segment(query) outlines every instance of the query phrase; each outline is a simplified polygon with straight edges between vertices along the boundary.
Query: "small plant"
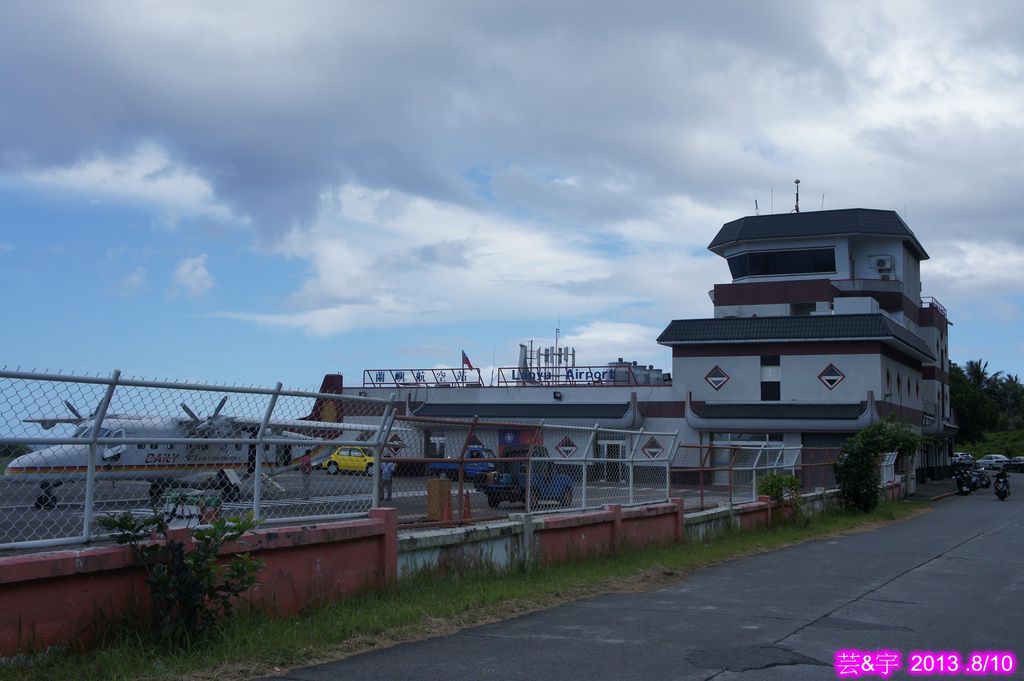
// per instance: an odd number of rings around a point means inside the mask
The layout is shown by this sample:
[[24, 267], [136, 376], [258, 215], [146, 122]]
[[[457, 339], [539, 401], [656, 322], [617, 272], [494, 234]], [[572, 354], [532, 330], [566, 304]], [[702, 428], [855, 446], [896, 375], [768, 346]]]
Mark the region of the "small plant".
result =
[[[130, 513], [101, 517], [97, 521], [100, 526], [112, 533], [119, 544], [127, 544], [145, 569], [154, 605], [154, 624], [161, 639], [173, 646], [189, 648], [191, 642], [212, 632], [221, 618], [231, 613], [233, 599], [258, 583], [256, 577], [264, 563], [248, 554], [237, 554], [224, 564], [218, 561], [223, 544], [235, 541], [258, 524], [251, 517], [218, 519], [209, 526], [193, 530], [190, 541], [178, 540], [168, 526], [166, 513], [154, 509], [154, 514], [138, 519]], [[154, 534], [162, 536], [164, 541], [159, 544], [150, 540]]]
[[803, 512], [803, 498], [800, 494], [802, 486], [799, 480], [794, 475], [785, 475], [769, 474], [758, 481], [758, 491], [769, 497], [784, 510], [784, 513], [792, 523], [806, 525], [809, 519]]

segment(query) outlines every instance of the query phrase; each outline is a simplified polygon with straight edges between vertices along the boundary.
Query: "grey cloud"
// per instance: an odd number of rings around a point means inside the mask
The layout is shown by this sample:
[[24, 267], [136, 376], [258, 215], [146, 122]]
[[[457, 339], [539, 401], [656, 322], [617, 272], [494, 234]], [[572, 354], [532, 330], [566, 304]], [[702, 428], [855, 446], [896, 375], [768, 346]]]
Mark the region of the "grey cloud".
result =
[[[755, 119], [760, 107], [738, 95], [750, 87], [737, 64], [760, 64], [765, 76], [809, 75], [826, 96], [840, 96], [843, 79], [814, 35], [814, 15], [797, 4], [732, 3], [709, 6], [678, 3], [641, 3], [626, 10], [614, 3], [483, 5], [476, 3], [382, 5], [321, 3], [264, 5], [258, 14], [248, 5], [174, 5], [175, 22], [148, 17], [161, 6], [132, 3], [73, 5], [44, 2], [3, 6], [0, 19], [0, 76], [6, 84], [0, 99], [0, 142], [6, 172], [72, 163], [91, 153], [124, 154], [141, 139], [154, 140], [210, 182], [219, 197], [271, 235], [312, 218], [320, 193], [345, 180], [463, 204], [481, 203], [462, 176], [471, 167], [503, 168], [529, 161], [563, 174], [577, 167], [591, 180], [569, 216], [600, 222], [609, 212], [601, 181], [610, 177], [637, 177], [632, 203], [620, 205], [620, 212], [643, 211], [643, 197], [684, 190], [706, 195], [731, 192], [726, 181], [744, 158], [725, 164], [684, 153], [689, 145], [680, 129]], [[524, 187], [518, 195], [523, 206], [535, 196], [543, 206], [548, 189]]]

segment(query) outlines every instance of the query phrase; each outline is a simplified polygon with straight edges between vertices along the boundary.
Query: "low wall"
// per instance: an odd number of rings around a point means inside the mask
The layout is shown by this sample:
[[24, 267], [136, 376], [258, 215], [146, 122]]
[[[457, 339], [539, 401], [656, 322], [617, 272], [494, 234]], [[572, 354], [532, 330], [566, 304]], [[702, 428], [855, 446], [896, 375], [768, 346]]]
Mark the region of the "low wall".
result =
[[[343, 597], [363, 588], [377, 586], [422, 570], [487, 566], [500, 570], [534, 562], [545, 564], [564, 562], [582, 556], [607, 555], [622, 548], [708, 540], [731, 529], [751, 529], [768, 524], [775, 509], [767, 501], [684, 514], [683, 501], [676, 499], [669, 502], [635, 507], [608, 506], [598, 510], [558, 515], [513, 514], [507, 521], [399, 534], [396, 509], [374, 509], [366, 519], [305, 526], [259, 529], [245, 536], [245, 543], [225, 547], [225, 552], [246, 550], [265, 562], [258, 584], [245, 598], [253, 607], [278, 614], [293, 614], [312, 604]], [[58, 644], [91, 647], [105, 626], [128, 616], [145, 614], [151, 606], [144, 576], [127, 547], [111, 546], [0, 558], [0, 657]], [[839, 495], [835, 490], [804, 494], [805, 509], [812, 514], [840, 506]]]
[[530, 556], [529, 547], [524, 545], [524, 536], [528, 536], [529, 527], [518, 514], [508, 520], [455, 528], [434, 529], [402, 534], [398, 539], [398, 573], [400, 578], [425, 569], [455, 570], [476, 566], [486, 566], [504, 569], [527, 562]]
[[[136, 563], [128, 546], [108, 546], [0, 558], [0, 656], [9, 656], [24, 650], [40, 650], [55, 644], [91, 647], [106, 626], [129, 616], [144, 615], [152, 608], [144, 572]], [[259, 575], [260, 583], [244, 597], [255, 608], [282, 614], [293, 614], [311, 604], [337, 598], [369, 586], [379, 586], [397, 577], [397, 510], [376, 508], [367, 519], [299, 527], [259, 529], [244, 536], [244, 543], [224, 546], [224, 553], [248, 551], [266, 563]]]

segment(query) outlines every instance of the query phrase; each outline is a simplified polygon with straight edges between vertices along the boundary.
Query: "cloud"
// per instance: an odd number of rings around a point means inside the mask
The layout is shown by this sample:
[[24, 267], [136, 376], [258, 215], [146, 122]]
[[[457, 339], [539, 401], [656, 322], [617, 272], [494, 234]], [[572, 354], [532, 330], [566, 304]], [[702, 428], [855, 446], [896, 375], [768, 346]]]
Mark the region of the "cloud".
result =
[[51, 167], [30, 170], [6, 177], [6, 183], [26, 186], [43, 190], [67, 192], [105, 200], [153, 205], [161, 211], [155, 222], [165, 227], [173, 227], [182, 216], [227, 221], [236, 220], [231, 211], [216, 199], [209, 183], [194, 172], [172, 161], [165, 150], [153, 142], [142, 142], [132, 151], [118, 157], [111, 157], [98, 153], [67, 166]]
[[704, 249], [722, 223], [743, 215], [790, 210], [793, 178], [801, 177], [804, 209], [862, 207], [900, 210], [934, 258], [925, 268], [924, 285], [944, 299], [965, 291], [1016, 286], [1024, 234], [1015, 201], [1024, 177], [1017, 150], [1024, 147], [1024, 53], [1019, 4], [794, 2], [648, 3], [628, 11], [610, 2], [485, 4], [453, 0], [433, 4], [308, 2], [292, 6], [194, 2], [79, 5], [42, 1], [0, 5], [0, 174], [8, 185], [151, 206], [155, 224], [168, 230], [183, 221], [250, 224], [259, 238], [257, 248], [299, 262], [305, 273], [270, 312], [240, 304], [226, 316], [322, 335], [457, 321], [572, 318], [582, 327], [597, 322], [657, 328], [669, 319], [710, 314], [705, 292], [729, 272]]
[[172, 275], [172, 294], [180, 293], [190, 298], [201, 297], [211, 290], [215, 283], [206, 266], [207, 255], [203, 254], [194, 257], [181, 260], [176, 267]]
[[116, 290], [120, 295], [129, 296], [140, 292], [144, 289], [146, 281], [146, 272], [144, 267], [140, 266], [131, 272], [122, 277], [117, 283]]
[[268, 312], [227, 311], [224, 316], [275, 326], [297, 328], [318, 335], [453, 322], [520, 319], [554, 319], [562, 316], [614, 318], [622, 314], [641, 319], [656, 317], [659, 324], [668, 314], [709, 307], [702, 289], [681, 294], [669, 282], [721, 268], [714, 257], [666, 250], [658, 237], [666, 228], [662, 223], [632, 224], [626, 230], [634, 237], [630, 243], [618, 237], [618, 226], [596, 239], [597, 232], [554, 234], [532, 220], [503, 218], [451, 204], [348, 185], [321, 202], [323, 210], [312, 230], [295, 230], [277, 246], [281, 254], [310, 261], [311, 273], [286, 302], [287, 311]]

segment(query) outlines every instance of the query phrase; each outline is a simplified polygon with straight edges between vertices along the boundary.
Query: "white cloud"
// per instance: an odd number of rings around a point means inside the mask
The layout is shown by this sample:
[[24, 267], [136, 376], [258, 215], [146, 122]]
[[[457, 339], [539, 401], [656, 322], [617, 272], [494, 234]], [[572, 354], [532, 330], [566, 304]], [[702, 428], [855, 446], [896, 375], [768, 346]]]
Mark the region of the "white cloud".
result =
[[47, 190], [76, 193], [95, 199], [152, 205], [161, 211], [155, 222], [164, 227], [173, 227], [181, 217], [204, 218], [220, 221], [237, 220], [229, 208], [217, 200], [209, 183], [192, 170], [173, 161], [162, 147], [151, 142], [142, 142], [130, 153], [117, 156], [97, 154], [67, 166], [48, 167], [25, 172], [20, 175], [7, 175], [5, 182]]
[[203, 254], [194, 257], [181, 260], [176, 267], [172, 276], [172, 293], [181, 293], [188, 297], [199, 297], [204, 295], [214, 286], [214, 281], [206, 267], [207, 255]]
[[[227, 316], [270, 325], [300, 328], [318, 335], [373, 328], [389, 328], [455, 322], [572, 317], [648, 319], [691, 310], [708, 310], [704, 290], [688, 290], [679, 283], [717, 268], [716, 258], [691, 255], [662, 241], [667, 225], [656, 223], [629, 225], [630, 242], [621, 238], [618, 225], [605, 234], [611, 243], [604, 243], [599, 232], [555, 234], [528, 220], [515, 220], [440, 202], [348, 185], [320, 203], [324, 209], [312, 230], [293, 230], [278, 246], [281, 253], [310, 261], [311, 273], [289, 300], [289, 312], [274, 313], [229, 312]], [[631, 326], [616, 327], [617, 338]]]
[[143, 290], [146, 282], [146, 272], [144, 267], [140, 266], [134, 270], [121, 278], [118, 282], [117, 287], [117, 292], [121, 295], [129, 296], [138, 293]]
[[939, 287], [950, 293], [960, 292], [973, 293], [980, 291], [1016, 293], [1024, 289], [1024, 247], [1005, 241], [958, 241], [936, 243], [932, 249], [934, 257], [922, 264], [922, 278], [928, 286]]

